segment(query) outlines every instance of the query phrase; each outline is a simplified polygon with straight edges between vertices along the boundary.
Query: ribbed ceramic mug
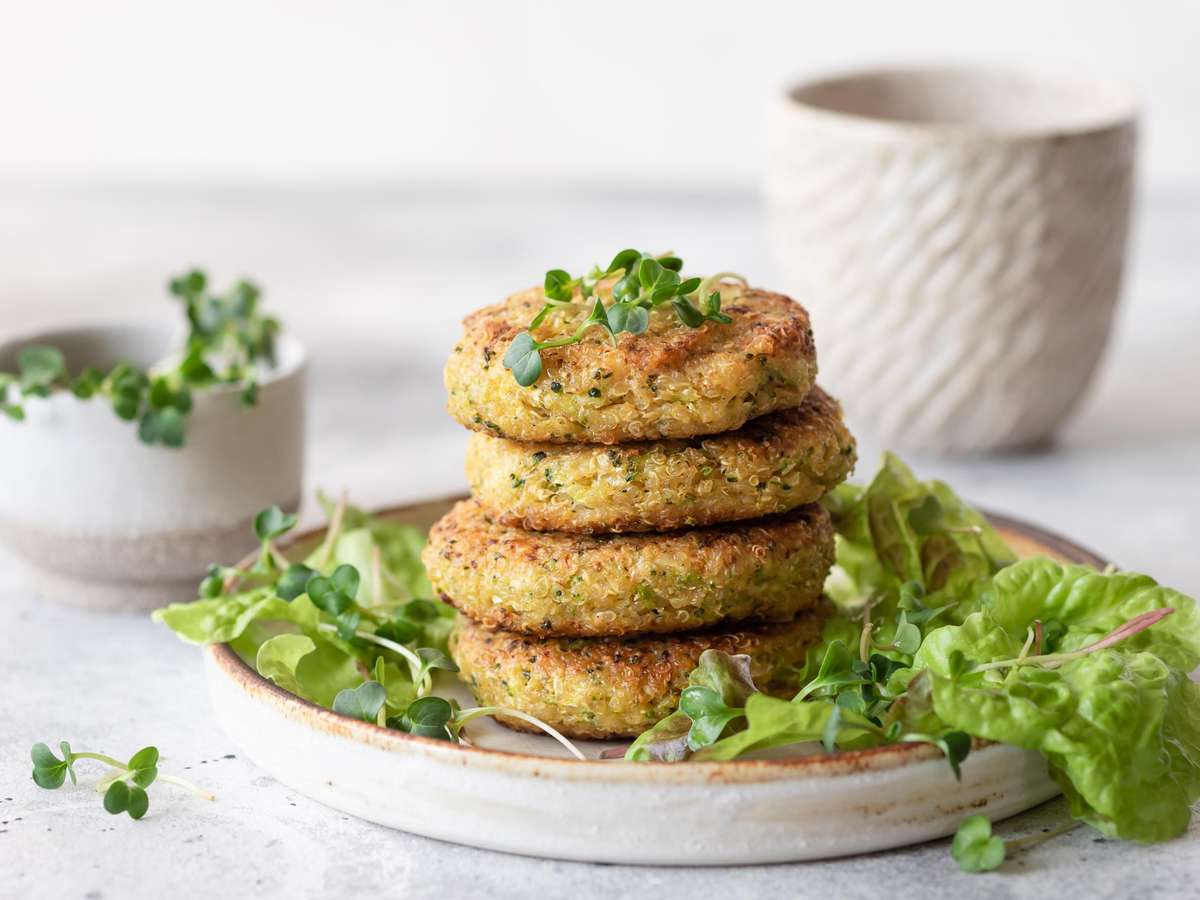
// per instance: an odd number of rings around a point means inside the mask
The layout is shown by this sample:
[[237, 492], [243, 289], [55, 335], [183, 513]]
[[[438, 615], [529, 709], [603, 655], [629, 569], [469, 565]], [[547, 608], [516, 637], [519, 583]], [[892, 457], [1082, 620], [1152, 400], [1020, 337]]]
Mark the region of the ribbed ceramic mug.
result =
[[775, 105], [770, 121], [767, 190], [771, 240], [786, 286], [811, 310], [823, 385], [840, 396], [854, 425], [892, 447], [918, 451], [957, 453], [1034, 446], [1049, 439], [1077, 406], [1103, 353], [1121, 283], [1134, 178], [1137, 103], [1128, 89], [1109, 83], [978, 68], [924, 68], [868, 71], [794, 85]]

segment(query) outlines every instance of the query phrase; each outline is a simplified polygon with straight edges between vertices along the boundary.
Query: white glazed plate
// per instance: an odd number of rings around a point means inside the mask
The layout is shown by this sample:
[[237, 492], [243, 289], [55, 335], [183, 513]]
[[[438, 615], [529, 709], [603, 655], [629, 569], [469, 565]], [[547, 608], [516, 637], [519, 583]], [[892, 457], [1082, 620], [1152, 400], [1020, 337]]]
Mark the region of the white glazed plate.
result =
[[[228, 645], [213, 645], [206, 650], [206, 673], [215, 710], [223, 729], [251, 760], [293, 789], [339, 811], [397, 829], [472, 846], [534, 856], [598, 862], [669, 865], [746, 864], [811, 860], [895, 848], [952, 834], [965, 816], [981, 812], [996, 821], [1028, 809], [1058, 794], [1040, 754], [1004, 745], [979, 743], [964, 764], [958, 783], [938, 750], [927, 745], [899, 745], [829, 755], [819, 752], [717, 763], [653, 764], [598, 759], [612, 743], [578, 742], [590, 760], [574, 761], [550, 738], [512, 732], [488, 720], [468, 726], [472, 748], [413, 736], [342, 716], [283, 691], [244, 663]], [[1104, 567], [1104, 561], [1068, 541], [1012, 519], [990, 517], [1017, 552]], [[425, 527], [450, 507], [451, 499], [387, 510], [385, 516]], [[462, 702], [471, 700], [460, 685], [442, 683], [438, 692], [459, 691]], [[315, 542], [320, 532], [297, 539]]]

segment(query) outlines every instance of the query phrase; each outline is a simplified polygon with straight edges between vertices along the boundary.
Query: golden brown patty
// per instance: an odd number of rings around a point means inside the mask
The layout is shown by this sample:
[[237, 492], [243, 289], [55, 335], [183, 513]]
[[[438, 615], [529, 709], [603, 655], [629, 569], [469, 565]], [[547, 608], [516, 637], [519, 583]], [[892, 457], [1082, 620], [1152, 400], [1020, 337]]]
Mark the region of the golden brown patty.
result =
[[422, 559], [435, 590], [461, 611], [485, 625], [534, 635], [595, 636], [676, 632], [700, 628], [728, 620], [786, 620], [817, 602], [835, 553], [830, 515], [818, 505], [807, 505], [782, 516], [723, 526], [658, 534], [596, 535], [530, 532], [503, 526], [486, 514], [475, 500], [460, 502], [432, 528]]
[[[708, 322], [698, 329], [684, 326], [670, 310], [656, 310], [644, 335], [620, 334], [615, 348], [598, 328], [589, 330], [581, 344], [542, 351], [543, 373], [532, 387], [521, 387], [501, 362], [514, 337], [522, 331], [544, 304], [544, 291], [539, 287], [511, 296], [506, 302], [479, 310], [464, 320], [464, 334], [444, 370], [451, 414], [470, 429], [520, 441], [611, 443], [713, 434], [739, 428], [752, 417], [800, 405], [815, 381], [816, 357], [808, 315], [803, 308], [786, 296], [755, 289], [741, 290], [725, 286], [725, 311], [733, 318], [730, 324]], [[584, 313], [573, 308], [550, 315], [534, 333], [539, 341], [573, 331]]]
[[843, 424], [839, 404], [816, 387], [799, 407], [754, 419], [737, 431], [709, 437], [618, 445], [525, 443], [476, 434], [468, 446], [466, 469], [473, 495], [494, 518], [506, 525], [536, 530], [590, 533], [670, 530], [746, 519], [781, 513], [817, 500], [849, 476], [856, 460], [854, 439]]
[[[451, 651], [460, 669], [460, 678], [468, 684], [481, 705], [511, 707], [536, 717], [572, 737], [600, 739], [635, 736], [675, 710], [690, 673], [705, 648], [750, 655], [754, 683], [765, 692], [788, 697], [799, 688], [794, 668], [802, 665], [807, 648], [819, 639], [826, 611], [823, 603], [818, 609], [789, 622], [665, 637], [581, 639], [556, 638], [537, 640], [509, 632], [488, 630], [461, 616], [451, 639]], [[536, 730], [518, 720], [500, 717], [505, 724], [521, 730]]]

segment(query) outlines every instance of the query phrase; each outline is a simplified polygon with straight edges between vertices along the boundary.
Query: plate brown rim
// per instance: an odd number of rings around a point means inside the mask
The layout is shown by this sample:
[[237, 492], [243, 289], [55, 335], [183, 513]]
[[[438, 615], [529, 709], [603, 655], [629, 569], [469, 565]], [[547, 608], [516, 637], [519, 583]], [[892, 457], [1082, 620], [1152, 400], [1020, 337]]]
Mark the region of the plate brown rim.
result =
[[[631, 781], [677, 782], [696, 783], [760, 782], [788, 776], [829, 777], [888, 770], [940, 756], [940, 751], [928, 744], [895, 744], [859, 750], [776, 759], [735, 760], [684, 766], [662, 763], [622, 765], [620, 760], [558, 758], [457, 744], [408, 734], [348, 717], [283, 690], [243, 661], [228, 644], [210, 644], [204, 649], [215, 668], [253, 698], [271, 704], [286, 716], [332, 735], [348, 738], [387, 751], [414, 752], [440, 762], [464, 765], [482, 763], [497, 769], [535, 776], [553, 776], [582, 780]], [[998, 529], [1019, 534], [1069, 560], [1102, 569], [1109, 564], [1104, 558], [1063, 536], [1013, 517], [981, 510]], [[390, 506], [372, 513], [383, 518], [399, 516], [421, 507], [452, 503], [465, 498], [457, 496]], [[316, 538], [326, 530], [322, 525], [292, 537], [285, 546]], [[976, 742], [978, 748], [989, 746], [988, 742]]]

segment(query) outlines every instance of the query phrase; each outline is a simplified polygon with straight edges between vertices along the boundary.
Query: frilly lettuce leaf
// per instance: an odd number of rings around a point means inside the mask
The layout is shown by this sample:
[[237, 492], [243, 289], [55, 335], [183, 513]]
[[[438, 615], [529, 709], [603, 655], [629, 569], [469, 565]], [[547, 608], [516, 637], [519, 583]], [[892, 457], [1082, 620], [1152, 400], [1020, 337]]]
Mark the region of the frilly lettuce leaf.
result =
[[881, 615], [888, 618], [895, 613], [902, 584], [918, 585], [929, 607], [953, 604], [946, 617], [957, 622], [979, 606], [994, 574], [1017, 560], [1014, 554], [982, 515], [967, 505], [944, 482], [919, 482], [909, 468], [893, 455], [885, 453], [882, 466], [870, 484], [864, 487], [842, 485], [822, 501], [833, 517], [837, 534], [837, 561], [825, 590], [842, 608], [853, 608], [872, 598]]
[[273, 636], [259, 646], [255, 660], [256, 669], [283, 689], [321, 705], [331, 706], [336, 695], [344, 689], [353, 688], [363, 681], [362, 673], [355, 658], [347, 654], [334, 643], [319, 637], [315, 639], [303, 634], [287, 633]]
[[[1200, 725], [1197, 721], [1197, 687], [1150, 652], [1125, 654], [1111, 648], [1066, 663], [1056, 670], [1027, 665], [1010, 670], [964, 675], [956, 679], [935, 675], [932, 695], [938, 717], [950, 726], [979, 737], [1041, 751], [1048, 760], [1052, 776], [1064, 787], [1074, 814], [1110, 836], [1145, 841], [1165, 840], [1183, 833], [1190, 819], [1190, 807], [1200, 794]], [[970, 628], [959, 630], [963, 653], [978, 654], [985, 651], [968, 640]], [[981, 629], [987, 641], [995, 637], [995, 630]]]
[[309, 600], [303, 596], [289, 602], [278, 597], [272, 589], [263, 587], [241, 593], [183, 603], [176, 603], [154, 611], [152, 617], [154, 621], [165, 624], [184, 640], [196, 644], [220, 643], [229, 642], [241, 636], [252, 622], [267, 620], [291, 621], [306, 630], [315, 630], [319, 621], [319, 613]]
[[1200, 614], [1194, 601], [1174, 590], [1160, 586], [1149, 576], [1120, 572], [1104, 574], [1083, 566], [1059, 564], [1042, 558], [1026, 560], [996, 574], [990, 607], [993, 620], [1007, 631], [1012, 638], [1023, 642], [1034, 621], [1056, 621], [1067, 629], [1053, 649], [1061, 651], [1078, 650], [1139, 615], [1154, 609], [1174, 608], [1176, 613], [1122, 643], [1123, 650], [1150, 650], [1172, 667], [1188, 673], [1200, 665]]
[[315, 641], [307, 635], [288, 633], [271, 637], [260, 645], [256, 653], [255, 667], [260, 674], [269, 679], [284, 690], [297, 694], [302, 694], [296, 670], [302, 658], [316, 649]]

